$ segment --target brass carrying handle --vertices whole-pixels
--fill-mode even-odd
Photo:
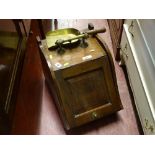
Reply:
[[[84,38],[88,38],[90,34],[91,35],[96,35],[98,33],[102,33],[106,32],[106,28],[101,28],[103,29],[93,30],[92,30],[84,32],[84,33],[72,38],[64,40],[60,39],[55,42],[56,45],[61,46],[62,46],[63,43],[67,42],[71,42],[72,40]]]

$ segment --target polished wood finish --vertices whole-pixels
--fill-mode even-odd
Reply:
[[[113,49],[115,60],[120,60],[120,52],[119,54],[120,46],[120,42],[123,28],[123,24],[124,20],[122,19],[108,19],[108,22],[111,36],[113,47]]]
[[[124,135],[128,134],[132,135],[136,135],[140,134],[137,123],[134,111],[133,112],[132,101],[128,89],[125,76],[123,71],[116,61],[114,61],[115,68],[117,79],[117,81],[121,99],[124,109],[114,114],[92,122],[75,129],[74,131],[70,132],[65,132],[64,128],[59,116],[57,108],[52,95],[48,88],[49,85],[46,84],[39,54],[38,46],[36,40],[36,36],[40,34],[38,26],[36,20],[32,20],[31,29],[33,32],[29,37],[27,46],[25,54],[25,58],[20,82],[20,85],[17,97],[16,106],[13,124],[11,134],[18,135],[32,135],[36,134],[41,135],[64,135],[68,134],[97,135]],[[82,30],[87,28],[88,23],[93,23],[95,28],[99,29],[105,26],[107,31],[99,36],[103,38],[112,53],[112,45],[107,20],[103,19],[66,19],[58,19],[58,28],[62,28],[71,27],[76,28]]]
[[[8,20],[0,20],[0,134],[9,134],[11,127],[13,116],[16,97],[17,92],[19,83],[22,66],[24,56],[24,52],[26,43],[26,37],[27,35],[26,30],[24,26],[24,21],[20,20],[10,20],[6,19]]]
[[[116,76],[114,72],[114,67],[111,56],[107,49],[98,37],[91,37],[87,39],[88,44],[88,48],[81,48],[79,44],[77,47],[72,48],[68,48],[63,54],[59,54],[57,50],[53,51],[48,50],[46,40],[42,40],[40,47],[41,59],[47,59],[42,61],[43,67],[45,70],[44,72],[49,85],[54,88],[52,90],[55,95],[55,99],[57,102],[57,106],[65,127],[68,130],[84,124],[95,120],[115,112],[122,109],[122,106],[119,95],[116,80]],[[87,56],[91,56],[91,59],[86,61],[82,59]],[[56,66],[57,63],[62,64],[61,68]],[[44,68],[48,66],[48,68]]]

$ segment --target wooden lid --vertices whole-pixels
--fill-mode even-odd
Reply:
[[[86,61],[88,61],[96,59],[106,55],[106,53],[99,43],[95,37],[91,37],[87,39],[86,40],[87,44],[88,42],[88,47],[84,48],[83,48],[79,46],[73,48],[67,49],[64,50],[66,51],[62,54],[59,54],[57,50],[49,51],[47,45],[46,40],[42,40],[42,43],[41,48],[44,55],[48,64],[49,68],[54,71],[67,68],[72,66],[75,65],[82,63]]]

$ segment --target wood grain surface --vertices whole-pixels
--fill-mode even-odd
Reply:
[[[132,101],[127,85],[126,79],[123,71],[115,61],[114,62],[116,73],[118,86],[121,99],[124,109],[116,114],[107,117],[102,119],[83,126],[74,130],[69,132],[65,132],[54,102],[53,103],[53,98],[46,84],[41,64],[41,62],[37,45],[36,37],[39,33],[39,29],[37,27],[37,21],[33,19],[31,27],[33,34],[29,36],[27,47],[26,56],[24,61],[24,65],[22,73],[22,77],[20,82],[20,86],[18,94],[15,113],[13,126],[11,134],[44,134],[59,135],[70,134],[103,135],[107,134],[110,135],[117,135],[132,134],[136,135],[140,134],[140,131],[137,122],[136,116],[132,105]],[[110,51],[112,51],[112,46],[107,20],[99,19],[92,19],[86,20],[79,19],[73,20],[69,20],[57,20],[57,27],[60,28],[70,27],[79,28],[79,30],[86,29],[89,22],[92,22],[96,28],[101,28],[105,26],[107,30],[106,33],[100,34],[100,35],[105,41],[109,47]]]

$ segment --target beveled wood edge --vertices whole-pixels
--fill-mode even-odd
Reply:
[[[110,51],[109,48],[104,40],[98,35],[95,36],[97,40],[98,40],[100,44],[103,48],[107,54],[108,58],[110,61],[109,62],[111,67],[111,71],[113,76],[111,77],[113,78],[116,90],[116,91],[118,95],[121,108],[123,109],[123,105],[122,105],[119,92],[118,87],[116,75],[115,68],[112,56]],[[112,69],[113,68],[115,69]]]

